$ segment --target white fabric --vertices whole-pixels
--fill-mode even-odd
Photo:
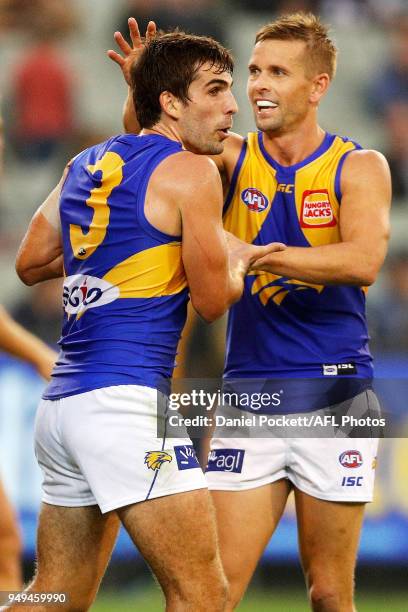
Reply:
[[[43,501],[49,504],[74,507],[98,504],[103,513],[129,504],[167,495],[206,487],[205,479],[192,448],[189,437],[164,439],[157,437],[157,390],[132,384],[104,388],[56,400],[42,400],[37,413],[35,432],[35,447],[37,459],[44,475],[43,490]]]

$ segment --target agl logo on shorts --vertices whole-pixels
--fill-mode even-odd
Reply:
[[[205,472],[215,471],[228,472],[241,473],[245,454],[245,450],[235,449],[215,449],[210,451],[208,458],[208,462]]]
[[[357,450],[349,450],[343,452],[339,457],[339,461],[342,466],[348,468],[357,468],[362,466],[363,464],[362,454]]]
[[[327,189],[320,189],[318,190],[307,190],[303,192],[302,201],[301,214],[300,219],[301,227],[305,228],[316,227],[331,227],[336,226],[337,222],[336,218],[334,215]]]
[[[250,187],[241,192],[241,199],[251,211],[260,212],[264,211],[268,206],[269,203],[267,198],[262,192],[255,188]]]
[[[79,314],[90,308],[98,307],[116,300],[119,296],[119,288],[104,280],[96,277],[85,275],[73,275],[67,277],[64,282],[63,289],[63,306],[67,314]]]

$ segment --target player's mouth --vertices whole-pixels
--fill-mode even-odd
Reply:
[[[274,110],[278,107],[278,104],[269,100],[265,99],[256,99],[255,102],[257,113],[260,116],[268,116],[272,114]]]
[[[222,139],[224,139],[228,137],[229,136],[229,132],[232,126],[228,126],[230,127],[220,128],[217,131],[217,133],[221,135]]]

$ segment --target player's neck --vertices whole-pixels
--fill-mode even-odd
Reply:
[[[140,135],[145,135],[154,134],[163,136],[171,140],[182,143],[180,136],[175,129],[161,122],[160,122],[149,128],[145,128],[141,131]]]
[[[284,166],[291,166],[301,162],[312,154],[321,144],[325,136],[325,131],[315,123],[312,127],[306,123],[290,132],[282,134],[278,134],[263,132],[263,139],[264,146],[269,155],[280,164]]]

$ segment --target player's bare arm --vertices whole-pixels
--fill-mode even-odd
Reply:
[[[256,262],[253,268],[308,282],[326,284],[342,284],[368,286],[374,282],[385,258],[389,234],[389,213],[391,197],[391,182],[389,168],[384,156],[375,151],[364,150],[351,152],[344,164],[341,180],[342,196],[339,219],[342,242],[318,247],[289,247],[284,252],[271,254]]]
[[[170,159],[161,175],[161,186],[168,194],[167,181],[171,187],[171,198],[180,211],[183,240],[182,246],[183,262],[187,277],[193,306],[205,320],[211,321],[221,316],[232,302],[239,298],[242,290],[241,283],[232,287],[229,275],[227,246],[221,223],[222,197],[221,181],[214,164],[204,157],[194,155],[188,152],[184,152]],[[186,166],[189,170],[188,179],[185,175]],[[177,180],[177,175],[184,177],[182,181]]]
[[[50,379],[52,369],[54,365],[57,354],[43,342],[25,329],[10,317],[4,307],[0,305],[0,349],[16,357],[32,364],[45,379]]]
[[[131,16],[128,21],[130,37],[133,45],[130,45],[119,31],[114,33],[114,39],[121,52],[121,53],[110,49],[107,53],[109,57],[113,61],[121,68],[123,76],[128,86],[127,96],[124,103],[122,119],[125,132],[138,134],[141,130],[136,114],[131,88],[131,81],[130,70],[133,63],[138,60],[144,48],[144,40],[151,40],[156,34],[157,28],[155,22],[149,21],[144,39],[141,37],[137,21]],[[228,192],[234,170],[238,160],[244,141],[243,137],[235,133],[231,133],[224,144],[224,151],[220,154],[211,157],[215,163],[221,175],[223,187],[224,195]]]
[[[68,171],[67,166],[59,183],[50,193],[35,213],[19,248],[16,259],[16,270],[19,277],[25,284],[30,286],[42,281],[63,276],[63,266],[62,245],[58,206],[61,189]]]
[[[178,220],[173,222],[171,229],[175,234],[179,232],[177,227],[182,227],[182,245],[183,261],[193,306],[204,319],[210,322],[221,316],[241,295],[243,288],[243,279],[250,265],[267,251],[284,248],[281,244],[273,244],[262,247],[246,244],[237,239],[230,238],[228,242],[222,226],[221,214],[222,208],[222,187],[220,177],[215,164],[205,156],[198,156],[186,151],[164,161],[154,175],[153,190],[149,190],[147,200],[147,216],[157,227],[157,221],[149,216],[149,200],[154,198],[156,205],[159,198],[168,207],[178,208],[179,214]],[[169,228],[169,216],[164,221]]]

